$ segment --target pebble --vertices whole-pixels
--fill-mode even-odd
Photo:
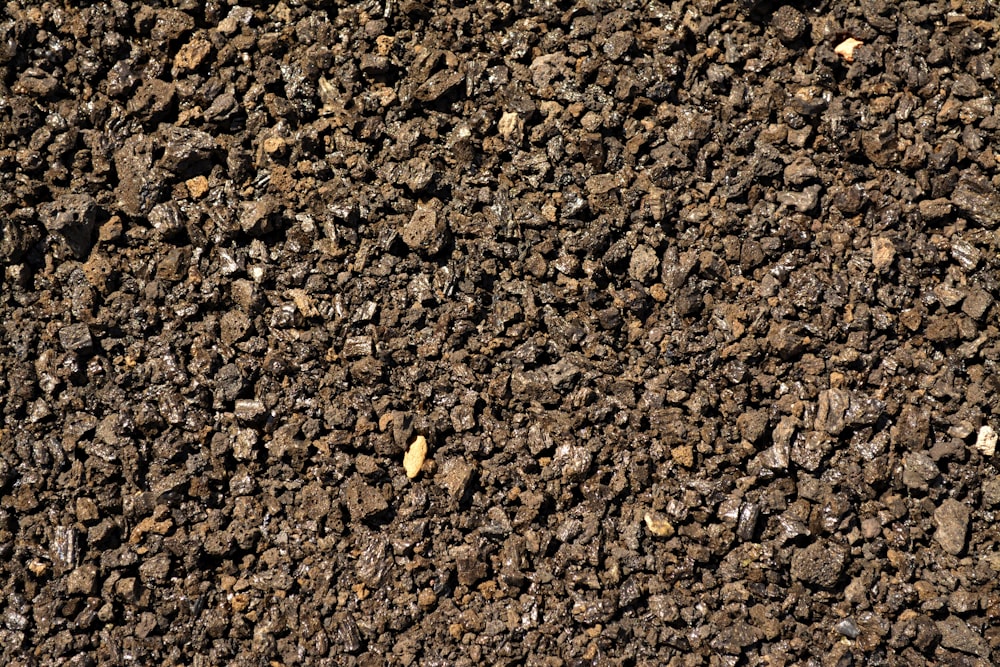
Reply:
[[[854,53],[855,49],[864,43],[854,38],[847,38],[834,48],[834,52],[847,62],[850,63],[854,61]]]
[[[654,535],[660,537],[670,537],[674,535],[675,530],[672,524],[664,518],[648,513],[644,514],[644,521],[649,531]]]
[[[404,457],[403,464],[407,477],[411,479],[415,478],[419,473],[427,455],[428,449],[426,438],[422,435],[418,435],[409,447]]]
[[[994,429],[988,425],[983,425],[980,429],[974,447],[988,457],[992,457],[995,453],[998,439],[998,435]]]
[[[845,618],[835,625],[835,630],[842,635],[850,639],[856,639],[860,633],[859,629],[853,619],[849,618]]]
[[[402,240],[410,249],[429,255],[435,255],[442,249],[447,240],[447,226],[443,216],[434,208],[420,206],[413,214],[409,222],[402,227],[401,234]]]
[[[658,271],[660,264],[660,259],[652,248],[644,244],[637,246],[630,259],[629,272],[630,277],[636,281],[645,283],[657,277]]]
[[[885,237],[876,237],[871,239],[872,257],[872,263],[875,270],[881,273],[888,269],[892,264],[896,254],[896,250],[892,241]]]
[[[91,351],[95,345],[88,325],[84,323],[78,323],[62,327],[59,332],[59,336],[60,342],[64,349],[72,352],[85,353]]]
[[[72,571],[67,578],[66,585],[66,592],[71,595],[90,595],[94,590],[98,574],[98,570],[96,566],[92,564],[84,564]]]
[[[964,551],[966,544],[970,519],[970,511],[968,507],[956,500],[948,498],[934,511],[934,522],[936,526],[935,539],[947,553],[957,556]]]
[[[812,543],[804,549],[796,551],[792,557],[790,571],[792,578],[808,584],[823,588],[831,588],[836,585],[845,566],[847,554],[845,549],[838,544],[823,540]]]
[[[988,643],[963,620],[955,616],[950,616],[946,619],[937,622],[938,629],[941,634],[941,646],[985,658],[989,658],[991,652]]]

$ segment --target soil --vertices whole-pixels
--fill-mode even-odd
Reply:
[[[721,0],[454,3],[437,0],[231,2],[13,2],[0,13],[0,651],[3,665],[911,665],[988,665],[1000,660],[1000,485],[995,454],[1000,360],[998,9],[988,0],[756,2]]]

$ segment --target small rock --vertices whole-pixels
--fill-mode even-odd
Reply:
[[[209,186],[209,180],[203,175],[196,176],[184,182],[190,196],[194,199],[200,199],[208,192]]]
[[[609,173],[601,173],[588,178],[585,183],[588,194],[593,195],[603,195],[621,186],[621,180],[619,174]]]
[[[867,200],[867,196],[863,185],[857,184],[851,186],[845,187],[834,188],[832,192],[831,201],[832,205],[840,211],[846,214],[851,215],[860,211]]]
[[[272,219],[279,208],[276,200],[271,195],[255,201],[242,202],[239,218],[239,224],[244,232],[255,234],[264,234],[272,230]]]
[[[944,198],[939,198],[930,200],[923,200],[918,203],[918,209],[922,218],[926,220],[937,220],[950,215],[953,207],[950,201]]]
[[[211,166],[210,160],[213,153],[217,148],[217,143],[213,136],[203,131],[170,125],[161,125],[162,140],[165,144],[163,155],[157,164],[167,171],[176,174],[180,174],[193,171],[192,176],[199,172],[207,172]]]
[[[469,405],[461,404],[454,407],[451,411],[450,416],[452,425],[456,432],[463,432],[473,430],[476,424],[475,411],[474,407]]]
[[[767,339],[769,345],[782,359],[789,361],[800,355],[805,347],[805,339],[797,333],[800,326],[796,323],[790,323],[780,324],[776,322],[772,322]]]
[[[89,595],[94,591],[98,572],[96,565],[90,564],[85,564],[73,570],[68,576],[66,582],[66,590],[69,595]]]
[[[840,634],[852,640],[857,638],[860,633],[859,629],[855,622],[850,618],[845,618],[836,624],[834,628]]]
[[[925,410],[907,403],[901,410],[895,426],[891,430],[891,437],[894,443],[910,450],[918,450],[924,446],[930,434],[930,425],[929,418]]]
[[[199,36],[184,44],[178,51],[174,59],[172,73],[175,78],[179,74],[197,69],[208,55],[211,51],[211,43],[207,40]]]
[[[805,156],[801,156],[785,167],[784,174],[784,179],[787,184],[795,186],[802,185],[817,178],[818,172],[815,163],[809,158]]]
[[[950,616],[946,619],[937,622],[937,627],[941,634],[940,642],[943,647],[952,649],[966,653],[976,655],[984,659],[989,657],[991,652],[988,644],[983,637],[972,629],[966,622],[954,616]]]
[[[287,146],[287,142],[283,137],[277,136],[271,136],[264,139],[262,143],[262,148],[265,153],[271,156],[279,156],[285,152]]]
[[[992,457],[995,453],[998,439],[998,435],[994,429],[988,425],[983,425],[980,429],[974,447],[988,457]]]
[[[150,585],[153,583],[163,583],[168,577],[172,564],[170,556],[165,554],[159,554],[143,562],[139,567],[139,575],[144,584]]]
[[[440,471],[436,477],[441,485],[447,490],[452,499],[457,500],[461,500],[465,493],[472,478],[472,467],[464,461],[456,459],[449,459],[442,464]]]
[[[931,317],[925,329],[924,334],[927,339],[932,342],[949,342],[958,338],[959,334],[958,325],[954,318],[946,314],[942,314]],[[961,300],[961,294],[958,299]]]
[[[929,483],[935,479],[939,473],[938,465],[923,451],[906,453],[904,460],[903,483],[909,488],[926,492]]]
[[[586,447],[564,444],[557,448],[552,464],[560,473],[564,480],[576,482],[582,481],[586,477],[590,470],[593,458],[592,454]]]
[[[674,535],[675,531],[674,527],[668,520],[657,515],[646,513],[644,516],[644,521],[649,531],[654,535],[660,537],[670,537]]]
[[[455,549],[453,553],[455,558],[457,579],[459,584],[470,586],[485,578],[487,574],[487,569],[486,565],[480,558],[476,550],[470,546],[460,546]]]
[[[364,521],[388,509],[388,503],[379,489],[364,482],[361,477],[357,475],[347,483],[344,492],[344,500],[352,520],[357,521]]]
[[[626,55],[634,43],[634,36],[632,32],[620,31],[615,33],[604,43],[603,48],[604,53],[613,61],[619,60]]]
[[[970,510],[962,503],[950,498],[943,501],[941,505],[934,511],[934,522],[937,527],[935,534],[935,539],[947,553],[957,556],[964,551],[967,539],[970,519]]]
[[[973,245],[964,239],[957,238],[952,241],[951,248],[951,252],[952,258],[956,260],[963,269],[969,272],[975,270],[981,258],[981,252]]]
[[[428,449],[426,438],[419,434],[411,444],[404,456],[403,465],[408,478],[413,479],[418,475],[427,455]]]
[[[171,239],[185,230],[185,217],[178,206],[174,201],[157,203],[148,214],[148,221],[160,239]]]
[[[674,447],[671,451],[672,459],[679,465],[686,468],[691,468],[695,465],[694,448],[689,445],[681,445],[683,446]]]
[[[800,38],[806,31],[809,27],[809,22],[805,15],[797,9],[789,5],[782,5],[772,14],[771,23],[780,40],[785,43],[791,43]]]
[[[995,507],[1000,504],[1000,478],[994,477],[984,482],[982,490],[983,498],[983,502],[986,507]]]
[[[523,134],[524,121],[517,112],[508,111],[502,114],[497,126],[499,134],[506,140],[511,140],[513,137],[515,141]]]
[[[449,69],[443,69],[433,74],[417,88],[414,97],[422,102],[431,102],[439,98],[452,89],[456,87],[465,80],[465,73]]]
[[[846,564],[847,553],[845,549],[839,545],[828,541],[817,541],[805,548],[797,551],[792,557],[790,571],[792,578],[816,586],[824,588],[831,588],[836,585]]]
[[[993,297],[986,291],[980,288],[973,288],[965,297],[962,303],[962,312],[974,319],[979,319],[983,316],[993,303]]]
[[[78,323],[62,327],[59,331],[59,335],[60,343],[66,351],[84,354],[90,352],[94,346],[94,342],[88,325],[84,323]]]
[[[73,254],[78,258],[85,258],[92,245],[92,233],[95,225],[97,210],[96,200],[88,194],[63,194],[54,201],[40,205],[38,211],[46,230],[63,239]]]
[[[855,49],[864,43],[854,38],[847,38],[834,48],[834,52],[842,58],[848,63],[853,62]]]
[[[778,201],[782,204],[790,207],[801,213],[807,213],[815,209],[819,202],[819,197],[821,190],[821,186],[817,185],[813,185],[800,192],[788,191],[779,192],[777,196]]]
[[[448,229],[444,217],[434,208],[419,205],[410,220],[401,230],[401,238],[409,248],[427,255],[435,255],[442,249],[447,241]]]
[[[987,228],[994,228],[1000,224],[1000,194],[985,177],[967,176],[961,179],[951,195],[951,202],[974,221]]]
[[[260,400],[252,399],[243,399],[235,401],[234,414],[241,422],[255,422],[263,418],[266,411],[264,404]]]
[[[876,237],[871,239],[872,259],[872,263],[875,270],[881,273],[890,268],[894,260],[896,252],[894,244],[890,239],[883,237]]]
[[[371,336],[361,335],[363,336],[354,336],[346,338],[343,348],[342,353],[345,358],[359,358],[371,356],[373,351],[373,342]]]
[[[630,260],[629,269],[629,274],[632,279],[640,282],[645,283],[651,279],[655,279],[660,263],[660,259],[652,248],[644,244],[639,244],[633,252]]]

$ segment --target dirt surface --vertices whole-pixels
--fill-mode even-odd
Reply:
[[[411,0],[255,3],[14,2],[0,10],[0,411],[0,662],[5,665],[987,665],[1000,660],[1000,486],[996,464],[1000,211],[997,7],[986,0],[757,2],[719,0],[459,3]]]

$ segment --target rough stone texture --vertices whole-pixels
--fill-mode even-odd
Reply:
[[[842,546],[824,540],[813,543],[793,555],[791,563],[791,576],[809,585],[825,588],[831,588],[836,585],[845,566],[847,557],[846,551]]]
[[[947,553],[958,556],[964,552],[967,541],[970,521],[970,511],[968,507],[960,502],[950,498],[944,500],[940,506],[934,511],[934,521],[936,528],[935,539]]]
[[[996,2],[678,0],[674,2],[218,2],[6,2],[0,22],[0,628],[0,665],[730,665],[997,664],[1000,483],[989,428],[997,426],[999,117]],[[401,463],[419,435],[431,446],[412,478]]]

